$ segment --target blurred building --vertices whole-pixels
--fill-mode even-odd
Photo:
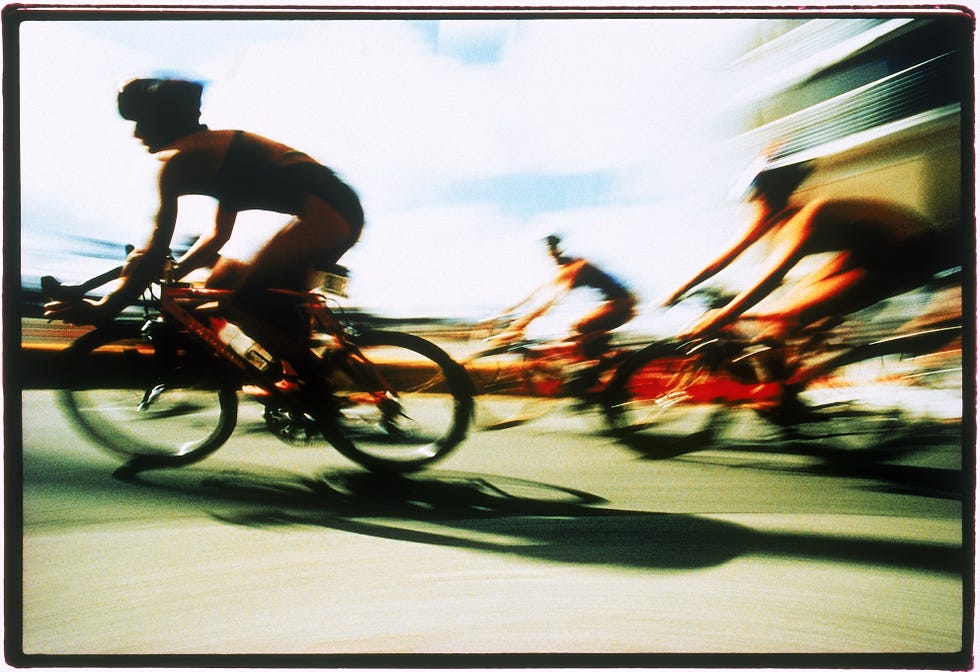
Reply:
[[[771,149],[778,164],[812,159],[816,170],[804,186],[815,195],[848,195],[881,197],[904,203],[932,217],[941,226],[954,226],[973,213],[964,208],[964,193],[972,204],[973,93],[972,88],[972,16],[953,11],[919,15],[771,20],[763,23],[752,47],[735,65],[751,84],[737,102],[741,118],[747,119],[745,132],[734,140],[738,153],[758,154]],[[969,193],[964,191],[964,177],[968,179]]]

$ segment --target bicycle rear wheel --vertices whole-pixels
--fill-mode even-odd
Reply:
[[[810,363],[801,376],[799,398],[811,414],[796,427],[796,436],[830,438],[849,447],[876,447],[903,441],[903,435],[915,430],[922,421],[942,422],[962,420],[962,354],[958,329],[939,329],[892,337],[843,351],[821,363]]]
[[[330,384],[340,407],[335,418],[321,419],[319,424],[324,437],[343,455],[373,471],[404,472],[418,470],[444,457],[465,439],[473,409],[473,390],[465,370],[437,345],[415,335],[397,332],[368,331],[353,338],[363,357],[348,352],[340,361],[331,362]]]
[[[79,339],[68,349],[66,365],[69,381],[62,393],[63,406],[76,425],[100,446],[115,456],[125,458],[129,466],[139,469],[180,466],[201,460],[222,445],[234,430],[237,418],[236,386],[230,381],[223,381],[218,368],[199,347],[178,335],[159,333],[150,341],[142,334],[138,323],[116,323],[89,333]]]

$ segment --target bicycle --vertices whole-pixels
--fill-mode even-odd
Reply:
[[[567,339],[520,339],[504,342],[495,342],[499,333],[507,331],[510,320],[506,316],[481,323],[489,327],[491,334],[486,340],[490,345],[467,358],[463,363],[473,382],[478,399],[475,416],[475,424],[482,430],[499,430],[524,424],[543,417],[551,411],[556,400],[570,400],[575,411],[597,406],[608,416],[612,411],[604,406],[610,401],[605,391],[617,367],[628,358],[631,352],[648,341],[607,340],[598,359],[587,359],[581,352],[577,344]]]
[[[555,399],[572,398],[575,409],[599,408],[609,433],[627,445],[646,444],[674,420],[688,416],[697,405],[724,410],[748,407],[786,438],[821,438],[830,434],[878,436],[884,427],[898,425],[898,414],[869,406],[868,384],[922,382],[942,376],[961,381],[961,320],[887,337],[853,332],[854,322],[862,322],[862,315],[816,325],[781,343],[754,339],[732,328],[706,341],[620,339],[583,381],[579,371],[591,366],[569,341],[522,340],[494,345],[468,358],[464,363],[478,394],[477,425],[483,429],[502,429],[532,421],[550,412]],[[946,358],[949,366],[927,365],[925,358]],[[797,364],[787,369],[787,360],[796,360]],[[939,285],[950,287],[951,277]]]
[[[360,328],[330,307],[346,282],[341,275],[326,273],[328,283],[308,292],[268,291],[298,308],[310,325],[309,351],[321,378],[316,389],[331,389],[332,399],[316,399],[301,381],[298,390],[280,390],[283,367],[260,348],[234,350],[218,336],[218,329],[226,323],[224,301],[231,293],[161,278],[147,290],[136,317],[124,315],[78,338],[65,351],[63,363],[68,380],[61,393],[64,408],[80,428],[134,470],[184,466],[206,458],[229,439],[237,423],[239,393],[246,385],[259,390],[252,398],[263,404],[266,428],[288,444],[311,444],[324,439],[346,457],[374,472],[411,472],[444,458],[465,439],[473,411],[473,388],[463,368],[438,346],[414,334]],[[119,268],[78,285],[65,285],[47,276],[41,286],[52,299],[76,300],[120,273]]]
[[[708,341],[658,340],[638,351],[619,366],[606,389],[606,419],[624,442],[634,444],[649,443],[665,425],[701,405],[728,410],[745,406],[777,429],[781,438],[804,439],[865,435],[874,438],[903,424],[902,411],[872,403],[885,386],[910,386],[928,384],[927,379],[943,377],[954,386],[962,383],[962,323],[955,319],[929,327],[880,337],[883,328],[863,314],[804,328],[782,342],[753,339],[736,329],[749,323],[746,319]],[[883,309],[878,306],[868,309],[871,313]]]

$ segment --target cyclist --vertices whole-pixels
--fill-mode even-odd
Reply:
[[[535,307],[512,323],[506,331],[495,338],[505,343],[522,338],[528,325],[545,314],[574,289],[585,288],[597,291],[602,299],[600,305],[573,324],[570,339],[587,363],[572,379],[571,384],[587,389],[602,371],[610,340],[609,332],[625,324],[635,317],[637,300],[634,294],[620,281],[585,259],[567,256],[561,248],[561,238],[553,233],[544,239],[549,254],[559,268],[553,278],[516,304],[504,310],[504,314],[512,313],[525,306],[540,301]]]
[[[134,136],[163,159],[158,184],[160,203],[150,241],[127,257],[119,286],[99,301],[55,302],[45,305],[45,316],[75,323],[96,324],[110,319],[135,300],[164,270],[177,218],[179,197],[190,194],[212,196],[218,203],[213,229],[199,238],[169,272],[176,280],[196,269],[213,265],[206,286],[233,290],[229,306],[242,316],[243,326],[275,354],[289,360],[300,358],[294,329],[303,328],[294,312],[272,304],[263,292],[271,287],[305,290],[306,272],[316,265],[335,263],[359,238],[365,218],[356,193],[327,168],[305,154],[270,139],[239,130],[212,130],[200,122],[202,84],[180,79],[135,79],[124,85],[117,97],[119,115],[135,123]],[[220,257],[218,253],[230,237],[239,211],[260,210],[290,214],[294,218],[268,240],[248,263]]]
[[[674,304],[692,289],[720,272],[749,248],[766,240],[773,248],[761,277],[721,307],[707,312],[684,336],[694,338],[706,337],[731,324],[741,316],[761,318],[774,327],[773,337],[784,338],[788,332],[824,319],[846,315],[927,283],[937,273],[958,265],[956,231],[941,231],[919,214],[896,204],[868,198],[816,198],[802,205],[791,203],[791,198],[812,170],[808,164],[793,164],[761,170],[751,184],[747,200],[757,208],[754,219],[738,241],[665,300],[665,306]],[[747,312],[779,288],[787,274],[808,257],[829,252],[830,257],[791,286],[793,290],[774,300],[771,306],[754,314]]]

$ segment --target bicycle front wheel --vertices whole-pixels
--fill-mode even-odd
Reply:
[[[692,404],[704,404],[718,395],[711,388],[714,384],[705,370],[695,362],[686,358],[673,342],[658,342],[632,354],[619,366],[602,398],[603,411],[610,428],[624,437],[640,435],[645,432],[655,431],[676,420],[685,418]]]
[[[533,421],[547,414],[556,402],[555,398],[563,394],[563,373],[561,362],[551,361],[546,358],[532,359],[528,347],[504,345],[492,348],[477,354],[467,361],[466,368],[476,388],[475,423],[480,430],[498,430],[520,425]]]
[[[150,341],[142,335],[138,324],[117,323],[89,333],[77,340],[67,352],[68,385],[62,391],[63,405],[76,425],[100,446],[115,456],[124,458],[134,469],[180,466],[201,460],[222,445],[233,432],[237,418],[237,399],[235,385],[223,378],[207,354],[178,334],[162,334]]]
[[[415,335],[397,332],[372,331],[359,334],[354,340],[360,352],[349,352],[338,361],[333,361],[330,382],[340,406],[338,418],[321,422],[324,437],[347,457],[371,470],[404,472],[417,470],[443,458],[465,439],[473,409],[473,390],[465,370],[437,345]]]

